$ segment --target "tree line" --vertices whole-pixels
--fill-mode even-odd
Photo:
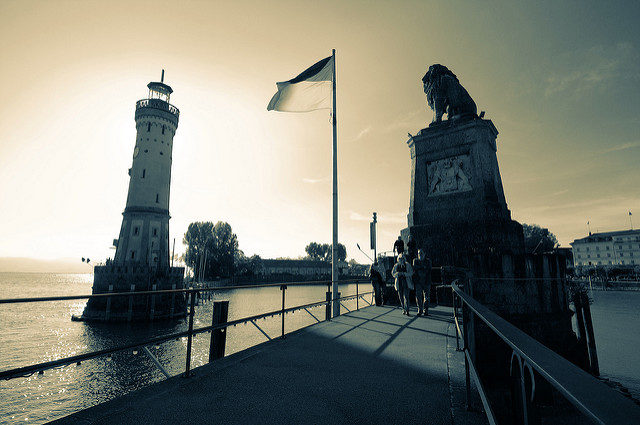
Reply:
[[[191,222],[183,238],[183,244],[187,247],[182,259],[186,265],[191,268],[195,277],[202,276],[206,280],[236,276],[253,276],[259,273],[262,260],[258,255],[247,257],[239,247],[237,235],[232,231],[232,227],[226,222],[219,221],[215,223],[208,221]],[[312,242],[306,246],[305,251],[307,255],[305,259],[331,262],[331,245]],[[346,247],[342,244],[338,244],[337,251],[337,259],[344,262],[346,258]]]

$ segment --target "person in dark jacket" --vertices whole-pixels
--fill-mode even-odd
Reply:
[[[398,236],[398,238],[394,243],[393,248],[394,256],[400,256],[404,251],[404,242],[401,237],[402,236]],[[394,261],[396,260],[394,257]]]
[[[371,266],[369,270],[369,277],[374,290],[375,306],[383,306],[383,279],[376,260]]]
[[[426,258],[424,251],[419,248],[417,258],[413,260],[414,282],[415,292],[418,311],[417,316],[428,315],[429,298],[431,283],[431,262],[429,258]]]
[[[414,237],[410,235],[408,236],[407,247],[407,261],[411,263],[413,262],[413,260],[417,258],[417,246]]]

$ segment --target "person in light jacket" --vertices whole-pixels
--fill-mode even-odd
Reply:
[[[409,298],[410,290],[413,289],[413,285],[412,278],[413,272],[411,264],[405,260],[404,254],[400,254],[397,261],[392,270],[392,274],[395,279],[395,285],[403,310],[403,314],[410,316],[409,310],[410,302]]]

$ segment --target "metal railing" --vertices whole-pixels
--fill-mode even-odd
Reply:
[[[178,108],[161,99],[156,99],[150,98],[152,99],[143,99],[136,102],[136,110],[146,107],[150,107],[166,111],[178,117],[180,112]]]
[[[362,297],[373,294],[373,291],[359,293],[359,284],[368,282],[368,280],[341,280],[338,284],[356,284],[356,295],[340,296],[334,297],[331,291],[332,281],[297,282],[279,283],[231,287],[178,289],[119,293],[108,293],[85,295],[25,298],[0,299],[0,304],[9,304],[72,300],[108,297],[127,297],[179,293],[190,295],[188,318],[188,330],[174,333],[141,341],[101,350],[94,351],[51,361],[0,371],[0,379],[8,380],[15,378],[32,376],[35,372],[41,374],[50,369],[63,367],[72,364],[79,364],[83,361],[110,355],[117,352],[129,350],[143,349],[151,358],[164,374],[168,376],[154,356],[147,350],[145,346],[158,344],[178,338],[187,337],[187,350],[184,376],[191,376],[191,350],[193,337],[198,334],[208,332],[220,331],[225,332],[228,327],[250,322],[271,341],[271,339],[254,321],[282,315],[282,329],[281,338],[285,338],[285,315],[304,309],[317,322],[321,321],[307,310],[311,308],[326,305],[325,320],[331,320],[331,304],[356,298],[356,309],[359,309],[359,299],[363,299],[367,304],[372,305]],[[215,323],[215,313],[211,325],[194,329],[193,325],[195,310],[195,302],[200,293],[214,291],[233,289],[260,288],[258,287],[279,287],[282,292],[282,308],[264,313],[229,321],[225,318],[223,323]],[[286,308],[285,303],[286,290],[288,286],[304,286],[323,284],[328,287],[325,300]],[[213,343],[210,349],[210,360],[217,357],[212,355]]]
[[[451,284],[453,295],[453,311],[456,330],[456,345],[460,351],[459,340],[462,336],[465,356],[465,374],[467,397],[467,405],[469,409],[471,394],[470,375],[473,376],[488,419],[491,424],[496,424],[496,419],[479,376],[469,346],[473,327],[472,323],[476,317],[486,324],[512,351],[510,366],[512,377],[519,380],[514,397],[518,404],[522,424],[530,424],[535,392],[535,375],[539,375],[547,382],[581,413],[594,423],[605,424],[640,423],[640,407],[586,372],[526,334],[461,290],[456,281]],[[457,308],[462,308],[463,322],[461,330]]]

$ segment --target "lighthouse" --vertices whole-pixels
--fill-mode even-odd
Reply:
[[[179,121],[179,110],[169,102],[173,89],[164,82],[164,69],[160,81],[148,83],[148,97],[136,102],[135,111],[136,138],[133,148],[132,164],[128,171],[129,179],[128,192],[118,239],[114,239],[115,257],[104,265],[94,267],[93,294],[184,289],[184,267],[171,267],[169,251],[169,204],[173,143]],[[91,321],[142,321],[185,317],[185,298],[182,293],[174,293],[119,297],[102,297],[89,299],[81,317],[72,317],[76,320]]]
[[[148,84],[148,98],[137,101],[135,111],[136,137],[131,168],[128,170],[129,176],[128,194],[114,260],[116,264],[132,263],[146,265],[158,269],[167,269],[170,263],[169,250],[169,203],[173,141],[179,123],[179,109],[170,104],[170,96],[173,91],[169,85],[164,84],[164,70],[160,82],[152,82]]]

